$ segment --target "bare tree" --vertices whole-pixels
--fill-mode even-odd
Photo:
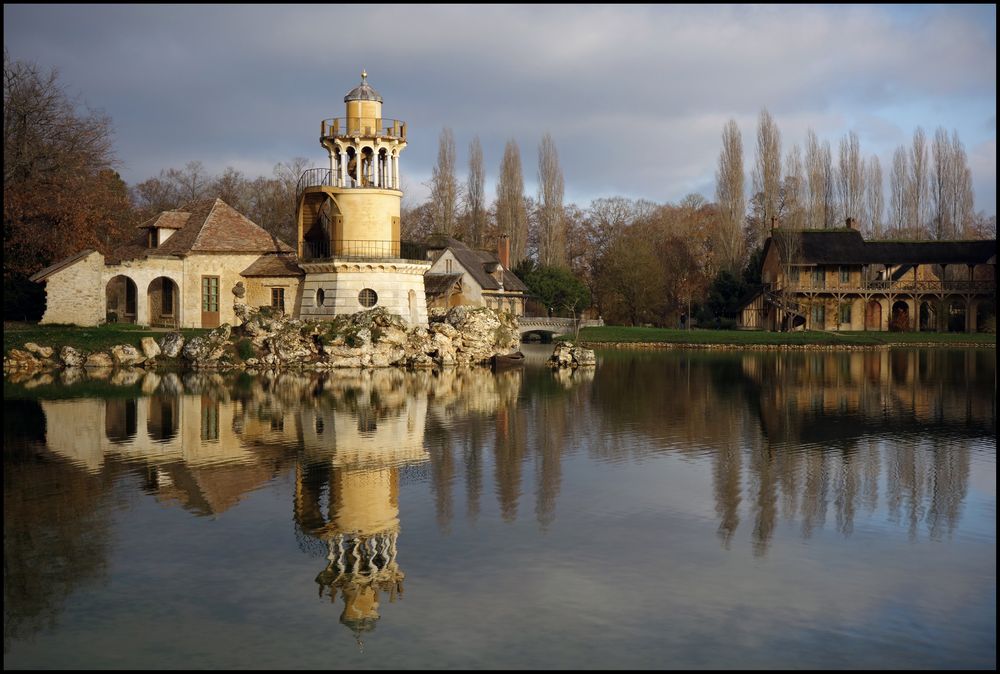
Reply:
[[[814,131],[808,129],[805,157],[805,170],[808,181],[808,206],[807,227],[812,228],[828,228],[833,226],[836,221],[835,184],[835,175],[832,162],[832,154],[828,140],[820,143]]]
[[[955,170],[952,144],[948,134],[944,127],[939,126],[935,131],[931,146],[931,167],[930,174],[933,232],[934,238],[940,240],[954,238],[955,223],[952,219],[954,212],[952,201],[956,195],[954,180],[959,172]]]
[[[892,168],[890,174],[890,217],[889,222],[895,236],[899,235],[907,225],[908,213],[907,184],[909,172],[907,150],[901,146],[894,151]]]
[[[791,229],[800,230],[806,227],[808,197],[806,177],[799,146],[795,144],[786,156],[786,174],[783,193],[786,226]]]
[[[526,255],[528,239],[528,215],[523,194],[524,190],[519,149],[515,140],[511,139],[506,143],[497,190],[496,216],[499,233],[510,236],[511,255],[510,266],[516,266]]]
[[[444,128],[439,138],[438,158],[432,174],[430,200],[432,205],[436,229],[451,237],[456,234],[458,193],[458,183],[455,173],[455,144],[453,134],[450,128]]]
[[[922,128],[918,126],[914,132],[909,159],[909,172],[907,182],[907,212],[908,226],[918,233],[922,232],[927,219],[926,215],[928,208],[928,157],[926,136]]]
[[[469,174],[465,196],[466,213],[468,222],[468,235],[469,241],[473,247],[480,247],[484,245],[484,241],[486,222],[486,209],[484,184],[485,178],[482,147],[477,135],[470,144],[469,153]]]
[[[884,211],[883,178],[880,162],[877,155],[871,155],[866,173],[866,218],[868,235],[880,239],[883,235]]]
[[[566,266],[565,224],[563,211],[564,181],[555,144],[549,133],[545,133],[539,146],[539,197],[538,202],[539,256],[539,264],[551,266]]]
[[[744,186],[743,151],[741,133],[734,119],[730,119],[723,129],[722,138],[723,146],[719,156],[716,178],[716,199],[719,205],[720,219],[719,235],[717,245],[723,266],[732,272],[740,269],[744,261],[744,242],[742,234],[742,227],[746,212],[746,202]]]
[[[860,145],[857,133],[852,130],[841,140],[839,148],[839,156],[838,187],[841,214],[840,222],[847,218],[860,219],[862,214],[863,191],[864,185],[864,166],[860,151]]]
[[[823,204],[823,226],[827,228],[836,226],[837,216],[837,212],[835,194],[835,173],[833,168],[831,148],[828,140],[824,141],[820,149],[820,165],[822,173],[822,184],[824,189],[822,202]]]
[[[753,191],[762,193],[763,200],[762,204],[763,208],[762,219],[765,230],[757,233],[757,240],[763,240],[772,218],[777,216],[782,173],[781,168],[781,147],[780,132],[766,107],[759,115],[757,131],[757,153],[753,176]]]
[[[167,179],[174,184],[180,203],[185,204],[208,197],[211,179],[200,161],[190,161],[181,169],[169,169],[166,174]]]
[[[953,236],[959,236],[966,237],[971,235],[970,225],[977,219],[974,210],[974,197],[972,185],[971,170],[968,163],[968,159],[964,146],[959,139],[957,130],[953,130],[951,138],[951,176],[949,181],[950,203],[952,212],[950,217],[954,231]]]

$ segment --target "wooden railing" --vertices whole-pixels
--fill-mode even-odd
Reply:
[[[972,293],[995,292],[996,288],[995,280],[975,280],[915,281],[911,279],[901,279],[896,281],[880,280],[871,280],[856,284],[824,285],[820,286],[801,284],[802,283],[785,286],[788,291],[799,293],[819,292],[835,294],[840,293],[875,292],[914,292],[933,293],[937,292],[960,293]]]

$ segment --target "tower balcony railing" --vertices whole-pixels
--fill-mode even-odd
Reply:
[[[331,171],[329,168],[312,168],[306,170],[301,174],[296,186],[296,196],[300,195],[306,188],[318,186],[333,186]]]
[[[396,240],[338,240],[332,241],[325,240],[321,241],[303,241],[303,261],[317,261],[337,259],[372,260],[395,259],[406,259],[419,260],[423,259],[419,246],[414,243]]]
[[[404,121],[389,119],[374,119],[340,117],[321,120],[321,138],[333,138],[374,137],[405,141],[407,126]]]
[[[329,168],[312,168],[304,171],[297,182],[295,203],[307,188],[325,186],[330,187],[371,189],[376,187],[367,175],[359,185],[354,176],[346,174],[342,186],[335,180],[335,176]],[[395,189],[386,185],[379,185],[378,189],[390,190]]]

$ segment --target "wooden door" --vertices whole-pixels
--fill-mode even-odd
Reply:
[[[205,328],[214,328],[220,326],[219,299],[219,276],[202,276],[201,285],[201,296],[202,310],[201,325]]]
[[[865,324],[865,330],[877,331],[881,331],[881,306],[879,302],[873,300],[868,302],[866,307]]]

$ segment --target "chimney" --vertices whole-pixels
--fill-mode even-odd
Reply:
[[[502,234],[498,240],[497,249],[497,253],[500,263],[506,270],[510,270],[510,240],[508,234]]]
[[[771,229],[772,231],[777,228],[777,220],[778,220],[776,216],[772,216],[771,219]]]
[[[848,229],[852,229],[857,230],[859,229],[858,224],[856,219],[852,217],[848,217],[846,220],[846,225]]]

